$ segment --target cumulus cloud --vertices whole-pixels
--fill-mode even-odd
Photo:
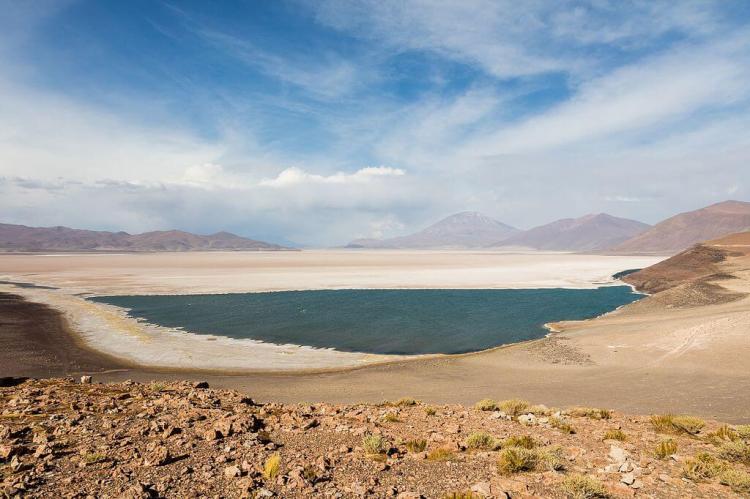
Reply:
[[[304,184],[347,184],[356,183],[363,184],[379,178],[401,176],[405,174],[405,170],[384,166],[378,166],[374,167],[366,167],[351,173],[337,172],[331,175],[322,175],[309,173],[299,168],[295,167],[288,168],[279,173],[277,177],[268,179],[264,179],[259,182],[261,186],[281,188]]]

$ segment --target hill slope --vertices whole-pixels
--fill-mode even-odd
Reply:
[[[245,238],[226,232],[203,236],[176,230],[150,232],[132,235],[125,232],[113,232],[84,230],[60,227],[39,228],[8,224],[0,224],[0,250],[11,251],[185,251],[228,250],[283,250],[283,246]]]
[[[497,246],[519,246],[543,250],[562,251],[590,251],[604,249],[624,241],[650,227],[646,224],[632,220],[612,216],[604,213],[587,215],[576,219],[563,219],[519,233],[494,245]]]
[[[477,212],[462,212],[447,217],[428,227],[416,233],[410,235],[382,240],[374,239],[360,239],[352,241],[347,247],[360,248],[401,248],[408,249],[431,248],[475,248],[484,247],[517,233],[519,230]]]
[[[733,233],[750,230],[750,203],[738,201],[725,201],[694,211],[682,213],[667,219],[655,225],[650,229],[620,244],[613,246],[610,250],[620,253],[675,253],[686,249],[699,242],[717,238]]]
[[[723,263],[736,257],[742,257],[750,255],[750,232],[743,232],[729,235],[722,238],[697,244],[692,247],[654,265],[623,277],[622,280],[632,285],[640,291],[651,293],[657,293],[683,285],[699,286],[705,291],[711,282],[728,278]],[[736,298],[728,293],[722,292],[720,298]]]

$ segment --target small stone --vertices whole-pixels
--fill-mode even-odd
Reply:
[[[86,375],[82,376],[81,375],[80,382],[82,384],[91,384],[92,382],[92,376]]]
[[[633,463],[629,461],[625,461],[627,462],[622,463],[619,468],[619,472],[625,473],[632,472],[634,469]]]
[[[635,482],[635,478],[633,474],[631,473],[627,473],[623,475],[622,476],[620,481],[625,484],[627,485],[631,485]]]
[[[475,484],[471,487],[471,491],[481,495],[485,497],[492,497],[491,491],[491,487],[489,482],[480,482]]]
[[[275,495],[274,492],[266,488],[261,488],[257,490],[256,489],[254,497],[259,498],[268,497],[272,497]]]
[[[145,466],[161,466],[167,464],[172,459],[169,451],[166,446],[150,444],[145,455],[145,459],[144,462]]]
[[[198,389],[208,389],[209,387],[209,383],[206,381],[198,381],[193,384],[193,388]]]
[[[232,465],[234,466],[229,466],[224,469],[224,476],[227,478],[233,478],[238,477],[241,475],[241,471],[239,467]]]
[[[628,452],[624,449],[617,446],[613,445],[610,447],[609,458],[616,463],[621,464],[625,463],[628,457]]]
[[[665,474],[660,474],[658,477],[659,480],[663,482],[668,483],[671,481],[671,477],[669,475]]]
[[[639,489],[643,487],[643,483],[641,480],[637,479],[631,484],[630,483],[630,487],[634,489]]]
[[[532,414],[525,414],[527,415],[522,415],[518,417],[518,422],[526,426],[532,426],[536,424],[536,418],[537,417]]]

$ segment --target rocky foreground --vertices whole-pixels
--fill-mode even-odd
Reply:
[[[684,416],[631,416],[593,408],[551,409],[517,400],[498,402],[484,399],[476,407],[427,405],[408,399],[375,405],[297,405],[259,404],[237,392],[210,389],[206,383],[97,384],[87,376],[78,381],[58,379],[32,380],[0,389],[0,470],[5,497],[363,497],[633,497],[734,497],[750,495],[750,426],[729,426]]]

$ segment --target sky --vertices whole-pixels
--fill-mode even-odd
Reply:
[[[523,229],[562,218],[601,212],[654,223],[674,214],[728,199],[750,200],[750,1],[564,1],[404,0],[230,1],[0,0],[0,222],[136,232],[175,228],[206,234],[224,230],[264,240],[304,246],[337,246],[359,237],[389,237],[412,232],[456,211],[477,211]]]

